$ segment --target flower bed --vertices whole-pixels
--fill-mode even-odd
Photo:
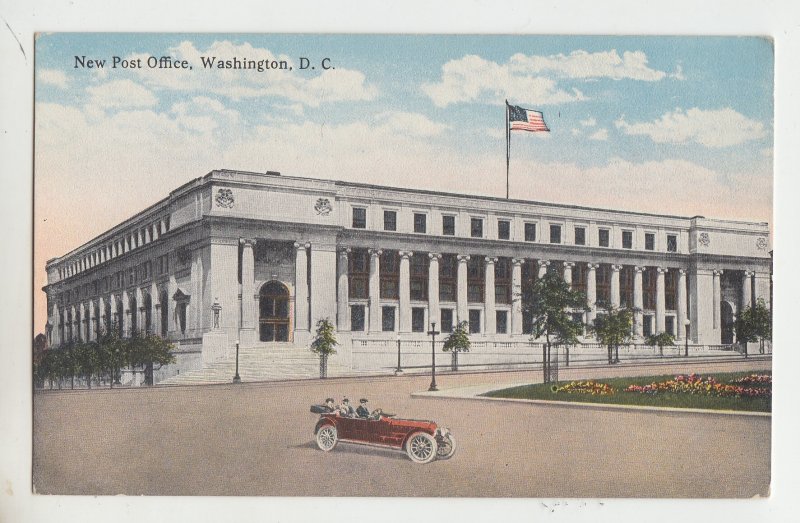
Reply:
[[[646,394],[675,393],[684,394],[693,394],[723,397],[766,397],[771,396],[771,388],[761,387],[745,387],[741,384],[757,383],[754,381],[740,381],[746,378],[764,379],[765,375],[755,375],[747,376],[729,384],[720,383],[713,377],[703,377],[693,373],[687,376],[679,375],[672,380],[657,382],[646,385],[630,385],[622,391],[627,392]],[[758,383],[766,383],[764,380]],[[771,385],[771,376],[769,381]]]
[[[561,392],[568,393],[599,395],[612,395],[615,391],[612,387],[604,383],[589,380],[587,381],[573,381],[560,387],[554,386],[552,388],[552,392],[557,393]]]
[[[772,379],[771,375],[763,374],[751,374],[751,375],[730,381],[730,383],[742,385],[772,385]]]

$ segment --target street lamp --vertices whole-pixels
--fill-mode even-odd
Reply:
[[[236,342],[236,353],[235,374],[233,378],[233,383],[241,383],[241,379],[239,373],[239,346],[240,344],[238,339]]]
[[[689,358],[688,357],[689,333],[690,328],[691,322],[688,318],[685,321],[685,357]]]
[[[403,372],[401,366],[401,338],[399,334],[398,334],[396,338],[397,344],[397,367],[395,371],[395,375],[399,375],[404,373]]]
[[[432,380],[428,391],[438,391],[435,375],[436,368],[435,359],[435,336],[440,333],[436,329],[436,322],[431,322],[431,330],[427,334],[431,335],[432,341],[432,363],[431,370]]]

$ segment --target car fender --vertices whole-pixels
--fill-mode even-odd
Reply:
[[[416,427],[408,433],[405,437],[402,443],[402,449],[405,450],[408,441],[413,434],[420,432],[426,433],[435,438],[435,434],[436,430],[431,430],[426,428]]]
[[[335,421],[329,418],[321,418],[317,423],[314,430],[314,435],[316,435],[322,426],[326,425],[331,425],[335,427],[336,429],[336,425]]]

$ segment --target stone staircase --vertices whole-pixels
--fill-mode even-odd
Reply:
[[[292,379],[308,379],[319,378],[319,357],[306,347],[298,347],[281,343],[261,343],[251,347],[239,349],[239,375],[242,382],[270,381]],[[176,385],[230,383],[235,373],[236,363],[235,350],[231,356],[214,362],[200,369],[187,371],[157,383],[161,385]],[[332,377],[358,374],[358,372],[344,366],[328,361],[328,376]]]

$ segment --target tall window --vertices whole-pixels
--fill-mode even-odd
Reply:
[[[561,225],[551,224],[549,228],[550,230],[550,244],[561,244]]]
[[[471,237],[476,238],[483,238],[483,219],[479,218],[471,218]]]
[[[609,241],[610,233],[608,229],[598,229],[598,243],[600,247],[609,247],[610,242]]]
[[[443,235],[455,236],[455,216],[450,216],[446,215],[442,217],[443,225]]]
[[[675,235],[667,235],[667,251],[670,252],[677,252],[677,236]]]
[[[429,260],[425,253],[416,253],[410,260],[410,296],[412,300],[428,300],[428,280]]]
[[[397,215],[396,211],[384,210],[384,230],[389,231],[396,231]]]
[[[353,208],[352,225],[353,228],[358,228],[362,229],[366,228],[366,208]]]
[[[467,285],[468,302],[484,302],[485,270],[484,259],[479,256],[474,256],[468,262],[468,272]]]
[[[509,258],[499,258],[495,265],[495,302],[503,304],[510,303],[511,285],[511,266]]]
[[[481,332],[481,327],[480,323],[481,319],[481,311],[478,309],[469,309],[469,330],[470,334],[475,334]]]
[[[441,327],[441,332],[443,333],[447,332],[448,333],[453,331],[453,309],[440,309]]]
[[[524,227],[524,231],[525,241],[530,242],[536,242],[536,223],[525,223]]]
[[[365,330],[365,309],[364,305],[351,305],[351,331],[361,332]]]
[[[655,249],[655,234],[653,233],[645,233],[645,250],[651,250],[651,251]]]
[[[369,252],[365,249],[353,249],[350,254],[348,264],[349,298],[354,299],[368,299],[369,264]]]
[[[507,220],[498,220],[498,238],[501,239],[506,240],[510,239],[510,222]]]
[[[632,249],[633,239],[633,231],[622,231],[622,247],[625,249]]]
[[[395,307],[388,306],[384,306],[382,309],[382,331],[386,332],[395,330]]]
[[[508,332],[507,327],[507,321],[508,315],[507,311],[496,311],[496,330],[498,334],[505,334]]]
[[[399,286],[399,257],[397,251],[383,251],[380,258],[380,297],[383,299],[397,299]]]
[[[414,232],[423,234],[426,233],[426,223],[427,215],[423,213],[414,213]]]
[[[677,271],[673,270],[667,271],[664,276],[665,280],[665,308],[668,310],[675,310],[677,301],[676,299],[677,285]]]
[[[455,255],[448,254],[444,254],[439,264],[439,297],[441,301],[445,301],[452,302],[456,301],[457,271],[457,260]]]
[[[643,290],[643,308],[651,310],[655,309],[656,303],[657,281],[655,268],[649,267],[642,272]]]
[[[596,270],[596,298],[598,302],[610,303],[610,276],[611,270],[609,265],[601,264]]]
[[[425,309],[421,307],[413,307],[411,313],[412,311],[412,332],[425,332],[425,319],[424,317]]]
[[[575,245],[586,245],[586,231],[585,227],[575,227],[574,231],[575,237]]]

